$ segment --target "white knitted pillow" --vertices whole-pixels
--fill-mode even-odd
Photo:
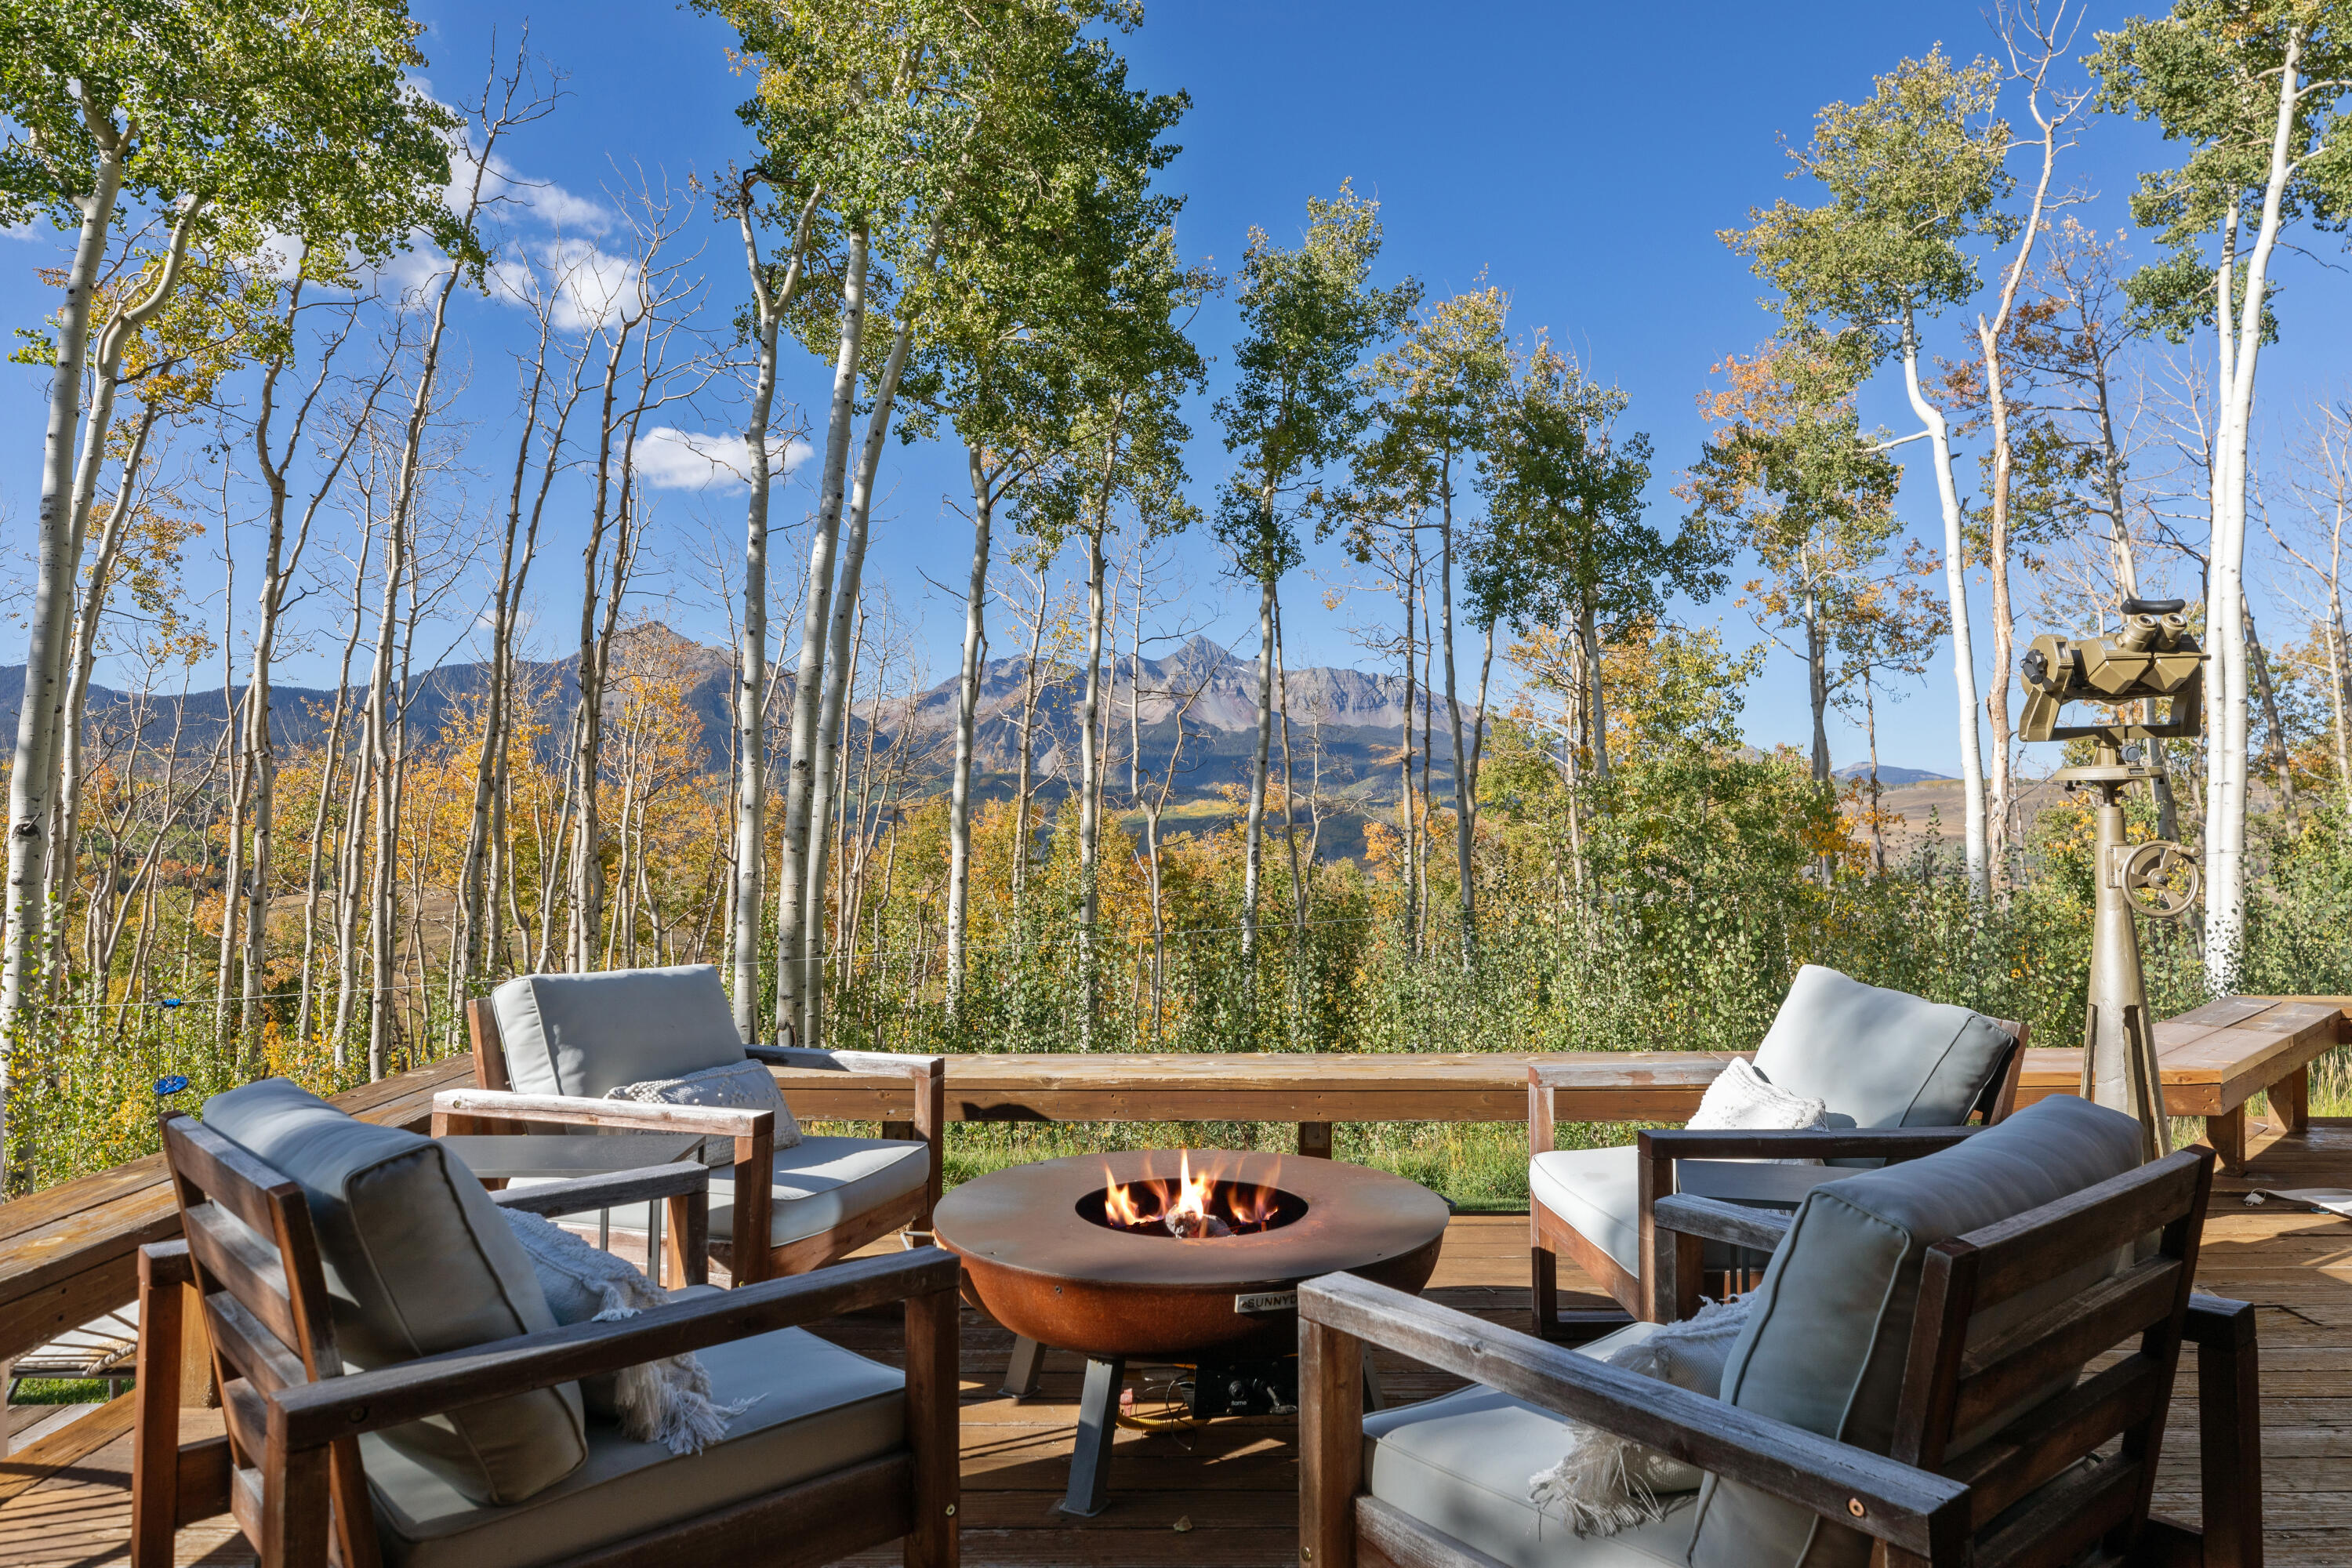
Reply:
[[[1826,1125],[1825,1101],[1796,1095],[1769,1083],[1746,1058],[1733,1058],[1707,1088],[1696,1110],[1685,1126],[1694,1130],[1804,1130]]]
[[[1826,1126],[1827,1110],[1823,1100],[1791,1094],[1769,1082],[1746,1058],[1734,1058],[1708,1087],[1686,1127],[1693,1130],[1806,1130]],[[1780,1163],[1819,1164],[1819,1159],[1776,1161]]]
[[[711,1106],[744,1110],[772,1110],[775,1114],[773,1146],[780,1151],[801,1143],[803,1133],[764,1064],[748,1059],[698,1070],[675,1079],[645,1080],[619,1086],[608,1090],[604,1098],[650,1103]]]

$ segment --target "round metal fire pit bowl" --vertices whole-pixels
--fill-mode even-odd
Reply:
[[[1177,1358],[1192,1353],[1280,1355],[1296,1349],[1296,1312],[1285,1297],[1302,1279],[1345,1270],[1409,1291],[1419,1291],[1435,1267],[1449,1213],[1444,1199],[1402,1177],[1332,1160],[1198,1149],[1190,1152],[1191,1165],[1244,1186],[1268,1185],[1304,1202],[1305,1213],[1290,1223],[1260,1232],[1196,1240],[1108,1229],[1081,1214],[1081,1203],[1108,1184],[1179,1176],[1179,1152],[1153,1151],[1066,1157],[994,1173],[955,1188],[934,1212],[937,1240],[963,1259],[966,1296],[1019,1337],[1097,1358]]]

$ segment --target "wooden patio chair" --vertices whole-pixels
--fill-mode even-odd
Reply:
[[[1757,1206],[1792,1209],[1811,1185],[1841,1173],[1834,1169],[1757,1163],[1738,1147],[1743,1131],[1703,1131],[1637,1147],[1562,1150],[1557,1147],[1552,1093],[1577,1069],[1533,1063],[1528,1069],[1531,1304],[1538,1336],[1575,1340],[1609,1332],[1630,1320],[1667,1321],[1672,1313],[1654,1259],[1662,1242],[1650,1216],[1657,1198],[1681,1190]],[[1754,1059],[1758,1071],[1778,1088],[1827,1103],[1832,1129],[1918,1129],[1998,1122],[2014,1108],[2029,1027],[1857,982],[1820,965],[1801,969]],[[1563,1256],[1597,1281],[1622,1310],[1560,1312],[1557,1260]],[[1706,1250],[1706,1268],[1720,1276],[1761,1267],[1759,1256],[1713,1243]],[[1857,1146],[1845,1163],[1872,1163],[1882,1152]]]
[[[436,1096],[436,1135],[590,1130],[702,1131],[733,1142],[733,1160],[712,1182],[711,1253],[739,1283],[817,1269],[894,1231],[925,1232],[943,1186],[944,1058],[747,1045],[739,1037],[715,967],[521,976],[466,1005],[477,1087]],[[744,1061],[844,1073],[910,1100],[908,1120],[883,1122],[881,1138],[808,1136],[779,1148],[775,1116],[751,1109],[656,1104],[604,1097],[625,1084],[677,1078]],[[645,1228],[643,1220],[621,1210],[613,1220],[623,1230]]]
[[[536,1568],[539,1564],[819,1563],[903,1537],[908,1564],[950,1568],[957,1559],[959,1269],[954,1258],[930,1247],[724,1292],[702,1287],[627,1319],[555,1327],[535,1273],[493,1205],[565,1214],[635,1200],[678,1203],[690,1232],[700,1221],[707,1170],[685,1163],[488,1195],[466,1169],[421,1135],[355,1121],[278,1079],[215,1097],[204,1123],[173,1112],[163,1129],[185,1237],[142,1248],[141,1338],[133,1488],[133,1568],[169,1568],[176,1527],[229,1512],[268,1568]],[[698,1352],[721,1405],[751,1400],[719,1440],[688,1457],[583,1412],[579,1381],[685,1352]],[[903,1300],[908,1350],[903,1374],[826,1343],[796,1324]],[[184,1331],[192,1313],[208,1338],[227,1436],[183,1445],[179,1420]]]
[[[1849,1177],[1812,1193],[1792,1218],[1689,1196],[1662,1201],[1659,1223],[1711,1238],[1780,1241],[1714,1397],[1605,1364],[1595,1347],[1563,1348],[1349,1276],[1325,1276],[1300,1288],[1301,1563],[1314,1568],[1386,1563],[1440,1568],[1795,1568],[1795,1564],[2036,1568],[2084,1563],[2258,1568],[2263,1555],[2254,1309],[2191,1292],[2214,1155],[2200,1146],[2139,1167],[2129,1118],[2062,1096],[1934,1156]],[[1696,1489],[1657,1497],[1656,1517],[1611,1536],[1580,1536],[1527,1500],[1526,1480],[1574,1446],[1566,1418],[1627,1438],[1703,1473]],[[2149,1512],[2181,1340],[2196,1343],[2202,1524],[2195,1529]],[[1364,1345],[1376,1343],[1467,1380],[1471,1389],[1366,1417],[1360,1403]]]

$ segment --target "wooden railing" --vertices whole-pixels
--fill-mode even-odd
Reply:
[[[1524,1122],[1530,1063],[1575,1066],[1552,1104],[1558,1121],[1673,1123],[1686,1118],[1729,1053],[1410,1054],[971,1055],[949,1058],[946,1108],[951,1121],[1296,1122],[1302,1153],[1328,1154],[1335,1123],[1418,1121]],[[160,1156],[152,1156],[0,1205],[0,1363],[134,1299],[136,1248],[179,1234],[178,1216]],[[2308,1061],[2339,1041],[2352,1040],[2352,997],[2230,998],[2158,1026],[2170,1110],[2207,1117],[2225,1157],[2242,1154],[2244,1103],[2267,1088],[2299,1118]],[[470,1081],[469,1058],[460,1057],[341,1094],[334,1102],[364,1120],[424,1130],[435,1092]],[[789,1102],[803,1120],[892,1121],[909,1114],[904,1091],[871,1083],[842,1086],[839,1075],[779,1069]],[[2074,1089],[2080,1067],[2075,1049],[2029,1051],[2020,1101]]]

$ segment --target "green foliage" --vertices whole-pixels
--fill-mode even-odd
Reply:
[[[2144,174],[2130,204],[2137,223],[2156,230],[2166,255],[2126,281],[2132,301],[2176,343],[2213,318],[2221,298],[2217,271],[2252,239],[2269,183],[2290,43],[2296,50],[2297,94],[2292,106],[2284,150],[2292,167],[2278,209],[2283,223],[2306,219],[2320,228],[2340,228],[2352,215],[2352,138],[2339,108],[2352,82],[2352,10],[2340,0],[2177,0],[2167,16],[2134,18],[2114,32],[2102,32],[2090,65],[2100,80],[2100,107],[2158,124],[2166,140],[2188,144],[2179,165]],[[2239,268],[2230,279],[2231,315],[2243,307],[2244,273]],[[2265,342],[2276,335],[2265,299],[2262,331]]]
[[[1246,577],[1276,580],[1301,559],[1296,520],[1300,508],[1296,488],[1309,483],[1360,437],[1371,419],[1356,372],[1365,352],[1402,327],[1420,290],[1410,281],[1388,290],[1371,287],[1369,275],[1382,242],[1377,202],[1358,197],[1345,181],[1333,199],[1308,198],[1308,228],[1297,248],[1279,248],[1263,229],[1252,227],[1239,274],[1237,298],[1244,334],[1234,352],[1237,383],[1214,405],[1227,451],[1236,455],[1236,468],[1220,493],[1214,528]],[[1307,510],[1320,504],[1318,491],[1305,498]]]
[[[1612,642],[1637,622],[1656,619],[1675,595],[1703,603],[1725,584],[1720,566],[1728,555],[1705,530],[1688,530],[1671,542],[1643,518],[1652,448],[1646,434],[1618,439],[1612,426],[1629,401],[1619,388],[1601,386],[1548,343],[1538,343],[1499,416],[1481,476],[1491,500],[1489,530],[1467,574],[1468,596],[1475,621],[1506,620],[1524,632],[1537,626],[1591,626]]]
[[[107,148],[119,148],[124,197],[177,208],[203,235],[249,247],[266,231],[290,237],[306,246],[305,264],[340,273],[346,260],[378,262],[423,226],[446,248],[479,261],[479,251],[439,202],[449,174],[447,137],[458,121],[409,82],[404,73],[425,63],[403,0],[340,0],[324,9],[279,0],[9,0],[0,6],[0,117],[9,122],[0,151],[0,226],[45,215],[62,226],[78,226]]]
[[[1915,311],[1928,313],[1967,299],[1978,286],[1976,261],[1964,246],[1971,236],[2004,230],[1997,204],[2012,184],[2002,164],[2011,141],[2008,125],[1993,115],[2001,73],[1990,60],[1957,67],[1938,49],[1874,79],[1873,97],[1860,104],[1832,103],[1819,112],[1809,147],[1790,150],[1793,178],[1807,174],[1826,190],[1828,201],[1811,208],[1783,199],[1768,211],[1752,211],[1750,229],[1723,231],[1719,238],[1751,260],[1758,276],[1780,290],[1779,307],[1792,331],[1843,330],[1846,351],[1873,364],[1888,353]]]

